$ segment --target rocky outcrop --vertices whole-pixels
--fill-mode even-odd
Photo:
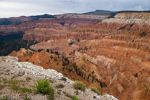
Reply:
[[[145,12],[141,13],[143,12],[140,13],[136,12],[138,13],[134,12],[133,13],[131,12],[123,12],[121,13],[117,13],[113,18],[109,18],[105,20],[102,21],[105,22],[110,23],[114,23],[115,22],[120,24],[124,23],[128,24],[133,23],[137,23],[141,25],[148,24],[150,24],[149,21],[149,17],[150,13]]]
[[[69,99],[69,96],[66,95],[75,95],[80,99],[86,100],[90,99],[91,100],[97,100],[101,99],[106,100],[106,99],[117,100],[117,99],[110,95],[106,94],[102,95],[98,95],[95,93],[86,88],[84,92],[79,90],[78,91],[78,95],[76,95],[75,91],[76,91],[71,84],[75,82],[71,80],[66,77],[65,77],[60,73],[52,69],[48,69],[46,70],[44,69],[40,66],[33,65],[32,63],[26,62],[18,62],[18,58],[9,56],[2,57],[0,57],[0,75],[1,73],[0,81],[0,90],[1,94],[0,95],[1,99],[5,99],[3,98],[7,97],[7,99],[18,99],[22,100],[27,96],[28,98],[29,96],[31,100],[39,99],[43,100],[47,100],[47,95],[43,95],[39,93],[37,94],[31,93],[37,90],[34,89],[37,80],[39,79],[43,79],[45,78],[54,83],[50,86],[52,86],[54,90],[54,100],[63,99]],[[15,85],[16,86],[27,89],[29,88],[33,91],[27,93],[21,92],[18,90],[14,90],[9,87],[12,87],[6,84],[13,84],[13,82],[16,82]],[[61,88],[56,88],[60,83],[65,87]],[[4,84],[5,82],[5,86]],[[59,94],[58,92],[59,90]]]

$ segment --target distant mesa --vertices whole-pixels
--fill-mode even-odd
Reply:
[[[89,12],[85,13],[82,14],[86,14],[97,15],[113,15],[117,13],[118,13],[118,11],[114,11],[102,10],[97,10]]]

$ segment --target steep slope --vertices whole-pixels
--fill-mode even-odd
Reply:
[[[106,94],[102,96],[95,93],[86,88],[84,92],[79,90],[77,95],[75,91],[72,84],[75,82],[65,77],[60,73],[52,69],[48,69],[46,70],[44,69],[40,66],[33,65],[32,63],[26,62],[18,62],[18,58],[14,57],[6,56],[2,56],[4,57],[0,57],[0,71],[1,75],[0,80],[0,93],[1,91],[0,98],[3,99],[16,99],[23,100],[28,98],[26,97],[30,98],[30,100],[40,99],[41,100],[49,100],[48,97],[48,95],[39,93],[37,92],[36,94],[37,89],[36,88],[37,80],[42,79],[47,79],[52,83],[51,85],[54,90],[54,99],[52,100],[60,100],[69,99],[70,95],[74,95],[80,99],[85,100],[89,100],[87,99],[93,100],[104,99],[104,100],[108,99],[117,100],[117,99],[110,95]],[[60,85],[61,83],[61,87],[59,87]]]
[[[99,67],[97,67],[99,75],[97,76],[101,77],[101,81],[106,83],[107,87],[106,91],[111,94],[122,100],[133,99],[139,100],[144,99],[149,99],[149,92],[146,92],[148,89],[150,85],[149,81],[149,68],[150,64],[149,61],[150,61],[149,57],[150,51],[149,38],[149,13],[131,13],[127,12],[129,13],[120,13],[114,16],[114,18],[105,19],[100,23],[96,25],[91,26],[87,26],[87,28],[92,30],[95,31],[95,34],[100,33],[107,33],[110,35],[109,36],[99,40],[95,43],[89,45],[88,41],[83,44],[83,42],[81,47],[86,44],[89,48],[86,50],[81,50],[74,53],[78,56],[78,57],[83,55],[84,53],[85,58],[92,63],[96,64]]]
[[[81,77],[92,83],[96,84],[103,93],[108,93],[113,95],[119,99],[124,100],[149,100],[150,98],[149,94],[150,94],[149,90],[150,84],[149,80],[149,76],[150,68],[149,70],[150,62],[149,64],[150,58],[150,47],[149,42],[150,44],[149,19],[150,13],[144,12],[136,13],[138,12],[123,12],[115,15],[114,17],[106,19],[101,22],[97,24],[74,28],[68,31],[67,29],[60,29],[60,32],[58,29],[54,29],[50,27],[42,27],[42,29],[38,28],[27,32],[24,36],[24,39],[28,40],[45,41],[29,47],[33,50],[37,51],[38,49],[51,50],[57,51],[61,54],[72,59],[76,62],[79,67],[79,72]],[[35,34],[39,32],[41,34]],[[47,36],[49,38],[43,38]],[[35,37],[38,36],[40,37]]]

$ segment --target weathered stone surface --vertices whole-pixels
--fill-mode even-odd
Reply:
[[[27,93],[17,92],[11,89],[7,86],[3,85],[4,77],[5,79],[5,81],[19,80],[23,80],[22,81],[19,85],[19,87],[25,87],[30,88],[35,86],[37,80],[45,78],[52,81],[53,82],[52,86],[54,90],[54,100],[59,100],[70,99],[65,95],[74,95],[78,97],[78,99],[85,100],[97,100],[101,99],[104,100],[108,99],[113,100],[119,100],[117,99],[111,95],[106,94],[104,95],[98,95],[90,90],[86,88],[84,92],[79,90],[78,91],[78,95],[76,95],[75,90],[71,84],[75,82],[71,80],[66,77],[65,77],[60,73],[55,70],[51,69],[46,69],[48,70],[43,69],[43,67],[34,65],[32,63],[26,62],[18,62],[18,58],[9,56],[2,56],[4,57],[0,57],[0,72],[3,72],[14,73],[9,75],[1,74],[0,80],[1,78],[0,91],[1,92],[0,96],[1,100],[4,96],[11,97],[9,98],[13,99],[12,97],[18,96],[17,99],[22,100],[21,97],[26,96],[31,97],[37,97],[35,98],[29,98],[32,100],[38,99],[41,100],[47,100],[46,95],[44,96],[43,95],[39,93],[37,94],[31,93]],[[61,83],[65,86],[62,88],[57,88],[55,87]],[[27,77],[29,78],[30,76],[31,80],[30,81],[26,81]],[[59,80],[63,78],[67,79],[65,81],[61,80]],[[58,90],[59,91],[61,90],[60,94],[58,94]],[[23,74],[21,76],[21,73],[25,73]],[[44,98],[41,98],[39,97],[43,97]],[[7,84],[6,82],[5,84]],[[16,85],[18,85],[17,83]],[[23,84],[25,85],[22,85]]]

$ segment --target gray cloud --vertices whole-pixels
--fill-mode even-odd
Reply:
[[[25,15],[34,15],[47,13],[50,14],[70,13],[82,13],[90,11],[93,11],[97,9],[102,10],[120,11],[121,10],[149,10],[150,8],[149,3],[150,5],[150,1],[148,0],[0,0],[0,17],[20,16]]]

